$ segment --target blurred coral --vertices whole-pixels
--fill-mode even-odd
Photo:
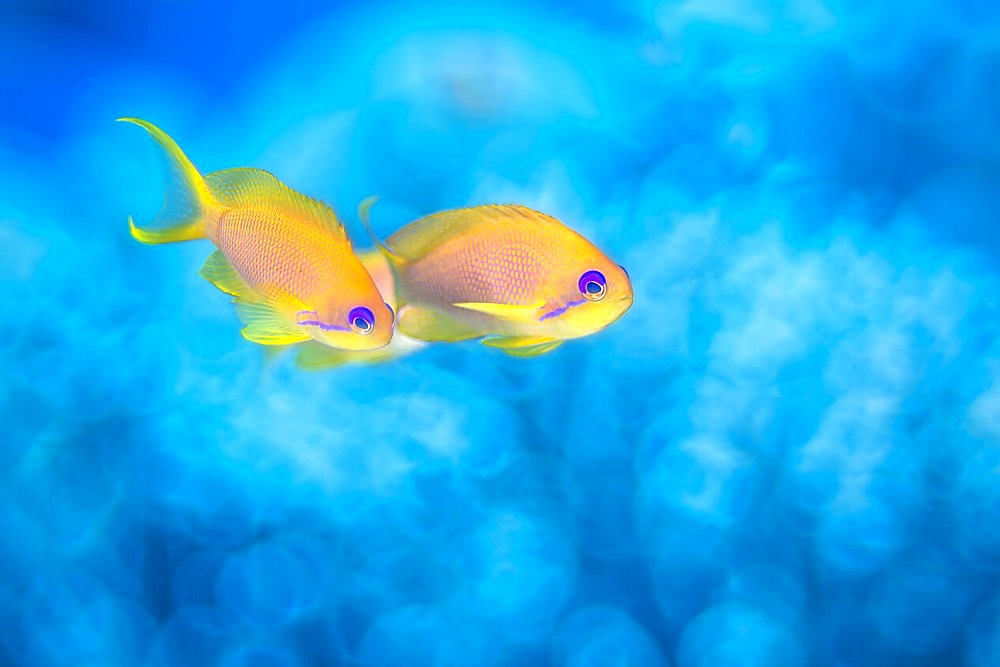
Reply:
[[[998,290],[1000,4],[982,1],[614,2],[513,2],[491,15],[444,4],[215,3],[14,2],[0,9],[0,459],[0,663],[22,665],[641,665],[1000,665],[1000,320]],[[369,194],[383,198],[372,223],[381,235],[436,209],[512,201],[554,214],[629,267],[636,305],[615,327],[534,360],[512,359],[473,343],[432,347],[393,363],[310,374],[241,340],[229,302],[197,276],[207,244],[142,249],[128,237],[126,214],[154,214],[162,176],[143,139],[112,121],[133,114],[161,123],[210,170],[245,164],[268,169],[297,189],[332,202],[360,247],[367,245],[352,211]]]

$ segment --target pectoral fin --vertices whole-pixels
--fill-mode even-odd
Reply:
[[[411,305],[407,305],[400,309],[397,319],[398,330],[404,334],[423,341],[436,341],[453,342],[471,339],[482,335],[482,333],[435,311]]]
[[[563,340],[538,336],[494,336],[483,339],[483,344],[489,346],[498,348],[513,356],[522,357],[528,357],[540,355],[550,351],[562,344]]]
[[[239,317],[246,325],[242,330],[242,335],[248,340],[264,345],[286,345],[309,340],[310,336],[304,332],[302,328],[295,324],[287,314],[288,308],[279,299],[251,300],[238,297],[234,303]]]
[[[220,290],[235,297],[247,297],[253,293],[252,288],[247,284],[221,252],[216,250],[207,258],[200,271],[200,275]]]
[[[490,303],[479,303],[469,302],[452,304],[456,307],[491,315],[510,321],[519,322],[534,322],[538,320],[537,312],[546,302],[539,301],[532,304],[524,305],[517,305]]]

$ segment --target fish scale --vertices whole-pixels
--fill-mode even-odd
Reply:
[[[430,296],[441,299],[467,299],[471,295],[475,300],[487,302],[500,301],[525,304],[532,301],[532,289],[544,275],[544,262],[540,256],[522,244],[518,244],[487,251],[475,247],[450,253],[446,252],[415,263],[405,269],[406,282],[415,288],[414,293],[419,293],[421,285],[425,286]],[[440,275],[452,275],[463,288],[450,289],[450,284],[439,280]]]
[[[295,225],[295,221],[269,217],[265,213],[251,210],[228,211],[209,232],[209,236],[252,287],[259,288],[276,285],[284,285],[305,299],[322,296],[329,290],[323,283],[325,279],[338,277],[336,269],[342,254],[334,240],[307,225]]]

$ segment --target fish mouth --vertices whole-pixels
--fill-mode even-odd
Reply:
[[[619,318],[629,309],[633,302],[633,297],[629,295],[621,298],[612,305],[611,312],[612,321],[616,320]]]

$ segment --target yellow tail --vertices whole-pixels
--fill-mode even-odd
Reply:
[[[164,206],[149,228],[138,228],[130,215],[129,224],[132,236],[142,243],[159,244],[205,238],[204,217],[206,205],[215,200],[201,175],[176,143],[165,133],[154,125],[141,119],[126,117],[117,120],[133,123],[145,129],[164,151],[169,173]]]

